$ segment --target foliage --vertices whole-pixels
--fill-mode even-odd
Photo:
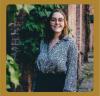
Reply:
[[[35,61],[39,52],[39,47],[41,39],[43,38],[45,34],[44,32],[47,19],[51,12],[54,8],[63,8],[63,9],[68,5],[37,5],[39,4],[34,5],[30,4],[32,5],[26,5],[22,4],[24,5],[16,5],[17,12],[16,10],[15,14],[16,13],[15,19],[16,23],[20,24],[20,31],[17,33],[19,33],[20,41],[19,45],[20,45],[22,46],[18,47],[18,51],[16,56],[17,60],[17,63],[20,64],[21,72],[24,78],[24,73],[25,75],[26,77],[26,73],[31,74],[32,77],[33,75],[33,70],[34,72],[33,68],[34,70]],[[7,82],[8,86],[10,83],[11,82],[15,84],[16,83],[11,81],[11,77],[8,75],[7,80],[8,84]],[[19,84],[17,80],[17,84],[16,87]],[[11,20],[11,16],[10,18],[8,13],[8,16]],[[8,24],[6,25],[9,25],[9,21]],[[12,7],[11,5],[10,7]],[[16,30],[15,28],[14,30]],[[8,72],[6,73],[8,74]],[[23,79],[22,81],[24,81]],[[11,21],[10,22],[11,24]],[[17,79],[18,81],[18,78]],[[9,89],[9,86],[8,87]]]
[[[36,57],[39,51],[39,45],[41,40],[44,36],[45,34],[44,32],[47,19],[51,12],[54,8],[64,8],[68,5],[30,5],[30,7],[27,5],[28,6],[24,5],[23,9],[24,11],[26,10],[30,10],[25,12],[29,14],[28,15],[27,20],[25,20],[22,26],[22,28],[20,32],[21,45],[22,45],[20,49],[21,53],[21,55],[19,51],[20,56],[18,56],[23,58],[21,59],[26,58],[28,58],[23,60],[28,60],[23,62],[26,64],[26,61],[30,67],[29,63],[34,64]],[[24,53],[24,57],[22,56]],[[31,59],[28,59],[29,58]],[[30,62],[27,62],[28,61]]]
[[[82,77],[86,79],[90,79],[89,78],[93,77],[93,64],[86,64],[85,66],[85,63],[82,71],[83,75]]]
[[[7,21],[7,25],[11,24],[10,23],[15,21],[19,23],[18,19],[16,18],[20,18],[16,16],[16,14],[22,13],[22,15],[18,15],[22,18],[22,17],[26,19],[22,19],[23,24],[19,27],[21,28],[19,32],[20,40],[20,45],[19,50],[17,54],[18,65],[19,63],[22,73],[24,69],[25,72],[29,71],[33,76],[33,73],[31,71],[33,70],[36,58],[39,52],[39,45],[41,40],[44,36],[45,34],[44,32],[47,19],[51,12],[54,8],[58,8],[67,9],[67,5],[59,5],[55,4],[47,5],[37,5],[39,4],[33,5],[34,4],[28,5],[24,5],[24,4],[22,5],[9,5],[9,7],[7,11],[8,12],[7,15],[8,20]],[[18,66],[13,59],[11,59],[12,58],[8,56],[6,56],[10,58],[10,61],[9,63],[7,58],[7,88],[7,89],[11,88],[11,84],[12,82],[15,86],[16,88],[19,84],[19,76],[20,78],[19,68],[11,67],[14,66]],[[86,42],[88,41],[87,38],[88,39],[90,32],[90,27],[89,12],[84,15],[84,20],[86,24],[85,23],[86,31]],[[7,48],[10,49],[12,48],[8,48],[11,42],[10,43],[11,38],[9,38],[10,34],[8,27],[7,28]],[[93,74],[94,73],[89,73],[90,70],[86,69],[84,69],[86,73],[84,73],[84,78],[88,78],[92,76]],[[27,16],[23,17],[24,13],[23,15],[22,11],[26,12]],[[13,77],[16,76],[16,75],[13,74],[17,74],[17,76],[18,77]],[[71,30],[69,29],[68,31],[70,32]],[[7,54],[8,52],[10,50],[7,50]],[[13,70],[17,70],[16,72]],[[12,63],[10,64],[11,61],[13,64]],[[87,13],[87,8],[86,11]],[[88,45],[87,43],[86,45]],[[12,75],[12,79],[11,77]],[[10,73],[11,72],[13,73]]]
[[[19,84],[19,80],[21,75],[19,70],[18,63],[17,65],[15,61],[11,56],[7,55],[6,68],[6,74],[7,72],[6,76],[7,80],[6,78],[7,82],[6,80],[7,85],[7,89],[8,89],[12,88],[11,84],[15,85],[14,86],[14,89],[15,87],[16,89]]]
[[[84,63],[82,67],[82,76],[80,80],[80,84],[78,86],[79,91],[92,91],[93,89],[93,62],[91,63]]]
[[[8,25],[10,22],[14,22],[16,18],[15,17],[17,10],[17,9],[16,5],[8,5],[7,8],[7,15],[10,15],[8,16],[7,17]]]

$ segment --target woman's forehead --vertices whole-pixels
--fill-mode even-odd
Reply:
[[[52,15],[53,18],[63,18],[65,17],[61,14],[63,13],[58,12],[54,12]]]

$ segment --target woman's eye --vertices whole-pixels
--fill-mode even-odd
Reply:
[[[63,22],[65,20],[61,18],[57,20],[60,22]]]
[[[62,22],[65,20],[63,18],[59,18],[57,19],[51,19],[52,22],[57,22],[55,21]]]
[[[51,21],[56,21],[56,19],[51,19]]]

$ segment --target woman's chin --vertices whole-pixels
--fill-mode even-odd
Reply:
[[[61,30],[52,30],[56,33],[61,33],[63,31]]]

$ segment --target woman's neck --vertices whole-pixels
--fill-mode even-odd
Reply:
[[[55,33],[54,36],[53,40],[54,39],[55,40],[59,40],[59,36],[61,35],[60,31],[59,33]]]

